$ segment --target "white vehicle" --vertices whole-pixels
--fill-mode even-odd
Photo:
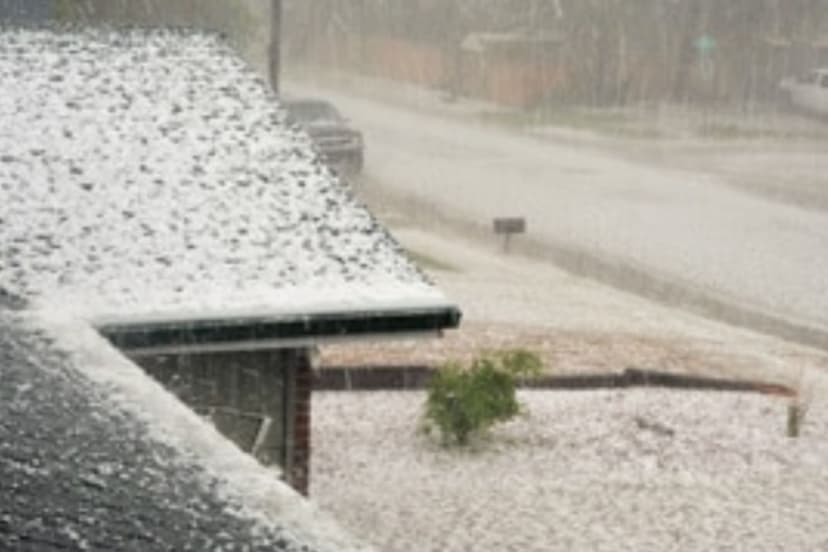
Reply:
[[[828,115],[828,68],[819,68],[811,71],[803,76],[796,78],[792,78],[783,80],[780,86],[788,95],[790,101],[793,106],[824,115]]]

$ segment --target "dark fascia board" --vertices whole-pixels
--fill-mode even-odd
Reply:
[[[201,346],[231,346],[235,344],[258,342],[277,342],[318,341],[366,338],[370,336],[385,337],[403,336],[422,333],[438,333],[443,330],[458,328],[462,314],[457,307],[445,307],[414,310],[344,313],[324,313],[300,316],[272,318],[197,320],[188,322],[117,324],[99,326],[97,330],[122,351]]]

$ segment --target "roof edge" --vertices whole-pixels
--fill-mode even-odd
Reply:
[[[249,348],[251,343],[267,343],[274,347],[316,343],[373,337],[391,338],[425,334],[439,334],[442,330],[458,328],[462,315],[461,311],[455,306],[414,309],[344,313],[335,312],[279,317],[254,317],[229,320],[225,319],[166,322],[103,324],[95,328],[116,347],[126,352],[145,349],[152,350],[172,349],[185,347],[191,349],[200,346],[207,348],[231,348],[235,346]]]

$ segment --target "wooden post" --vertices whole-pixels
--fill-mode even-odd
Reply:
[[[801,407],[798,401],[789,404],[787,414],[787,433],[788,437],[793,438],[799,437],[800,431],[800,424],[802,417]]]
[[[268,64],[270,83],[272,88],[275,93],[279,94],[281,63],[281,37],[282,15],[282,0],[271,0],[271,25],[270,34],[269,57]]]

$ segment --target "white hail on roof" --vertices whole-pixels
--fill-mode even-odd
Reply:
[[[285,124],[284,114],[265,85],[218,38],[211,35],[165,31],[80,30],[69,32],[0,29],[0,190],[0,290],[29,300],[33,308],[57,308],[96,322],[244,315],[267,315],[445,306],[445,299],[402,253],[400,247],[319,161],[306,134]]]
[[[263,466],[224,437],[209,423],[179,401],[167,390],[122,355],[95,331],[73,319],[45,319],[36,315],[29,318],[21,316],[21,321],[33,330],[56,340],[67,357],[63,361],[106,391],[105,399],[90,397],[91,401],[106,400],[100,404],[93,402],[93,406],[111,413],[124,413],[142,423],[149,435],[151,445],[155,442],[171,447],[178,453],[173,460],[185,466],[195,467],[205,486],[219,498],[227,502],[226,514],[241,516],[255,522],[253,532],[274,527],[286,531],[299,542],[318,552],[367,552],[372,549],[363,546],[341,529],[335,521],[310,502],[303,499],[276,476],[277,468]]]

